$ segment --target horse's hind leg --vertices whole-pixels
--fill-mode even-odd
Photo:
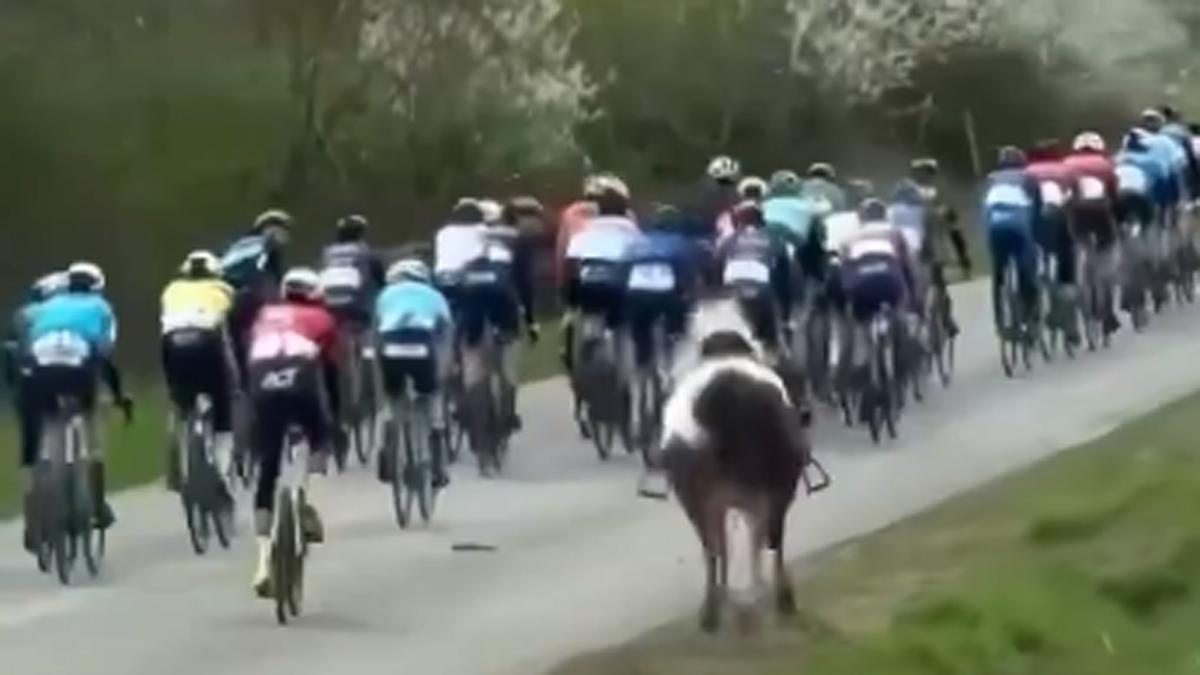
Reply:
[[[719,563],[717,556],[705,551],[706,575],[706,594],[701,608],[700,623],[702,630],[714,634],[720,628],[720,598],[718,572]]]
[[[786,507],[782,508],[775,506],[772,510],[770,517],[768,537],[768,545],[773,552],[775,587],[775,598],[777,611],[784,616],[791,616],[796,614],[797,609],[793,585],[786,564],[784,552],[784,546]]]

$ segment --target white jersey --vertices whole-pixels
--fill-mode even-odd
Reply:
[[[843,245],[851,239],[860,228],[860,219],[855,211],[845,211],[832,214],[825,219],[826,235],[825,245],[827,251],[833,252],[840,251]]]
[[[464,270],[469,264],[486,256],[489,249],[489,235],[487,226],[480,224],[474,225],[448,225],[439,230],[435,238],[435,259],[434,270],[435,274],[456,274]]]
[[[610,262],[625,262],[629,257],[634,244],[638,241],[641,234],[635,223],[628,218],[617,216],[598,216],[589,220],[585,226],[571,238],[567,248],[566,257],[571,260],[596,260]]]

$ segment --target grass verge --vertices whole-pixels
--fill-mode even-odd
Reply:
[[[754,640],[710,639],[700,635],[692,620],[665,627],[630,645],[581,657],[559,668],[560,675],[765,675],[803,672],[812,675],[908,675],[978,673],[1082,675],[1128,675],[1200,672],[1200,536],[1200,449],[1195,432],[1200,406],[1199,393],[1027,471],[950,502],[926,514],[808,561],[803,572],[801,619],[776,625]]]

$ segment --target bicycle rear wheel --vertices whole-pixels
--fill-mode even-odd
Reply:
[[[434,488],[429,441],[431,425],[422,409],[410,416],[410,427],[406,435],[410,439],[408,468],[411,499],[415,499],[416,506],[424,523],[428,524],[432,518],[436,503],[436,492]]]
[[[393,509],[398,526],[402,529],[406,529],[410,523],[411,517],[409,487],[407,480],[407,465],[408,425],[406,419],[397,419],[394,414],[389,423],[389,433],[382,452],[390,453],[392,458],[392,468],[391,493]],[[407,415],[406,409],[402,415]]]
[[[298,606],[293,598],[295,582],[294,574],[296,570],[295,561],[298,557],[297,543],[298,538],[296,517],[292,496],[288,490],[282,490],[276,501],[276,523],[271,558],[273,592],[276,618],[280,625],[286,625],[290,618],[298,615]]]

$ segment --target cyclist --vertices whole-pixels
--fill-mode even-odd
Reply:
[[[909,175],[900,181],[893,192],[890,207],[890,220],[907,235],[912,254],[921,262],[918,290],[925,286],[925,278],[942,295],[946,303],[948,333],[952,338],[960,332],[954,316],[945,274],[945,266],[949,255],[946,249],[946,240],[950,243],[960,268],[969,276],[972,266],[965,237],[958,223],[958,214],[945,198],[940,182],[940,164],[935,158],[921,156],[910,163]],[[918,303],[915,308],[922,313],[925,309]]]
[[[1170,169],[1151,154],[1141,134],[1131,133],[1126,136],[1121,149],[1114,158],[1118,187],[1116,206],[1118,223],[1122,226],[1135,221],[1147,227],[1159,222],[1159,212],[1168,208],[1173,190]]]
[[[346,442],[340,425],[339,340],[335,319],[322,302],[319,276],[313,269],[297,268],[287,272],[282,281],[282,298],[261,308],[251,327],[248,365],[250,374],[249,389],[253,398],[254,414],[253,444],[259,464],[254,503],[254,522],[258,543],[258,563],[252,585],[260,597],[269,597],[271,590],[271,533],[276,486],[282,469],[284,443],[290,428],[302,430],[315,460],[313,467],[323,467],[331,450],[339,452]],[[312,543],[324,542],[324,528],[316,511],[306,498],[300,520],[305,539]]]
[[[342,402],[349,407],[344,416],[347,422],[353,425],[361,419],[352,412],[362,405],[369,405],[370,394],[374,389],[370,377],[372,371],[363,359],[363,340],[370,325],[375,298],[385,284],[385,269],[382,260],[372,249],[367,240],[369,221],[364,215],[352,214],[341,218],[336,222],[335,241],[323,249],[320,276],[324,303],[338,322],[345,361],[342,370],[347,379],[342,389],[345,393]]]
[[[818,215],[822,217],[826,217],[833,213],[842,212],[849,208],[849,200],[845,191],[837,183],[837,175],[836,170],[831,164],[824,162],[818,162],[811,165],[807,173],[807,179],[802,183],[801,194],[813,203]]]
[[[255,220],[250,232],[234,241],[220,258],[224,278],[235,290],[234,304],[229,317],[229,331],[234,347],[235,357],[244,382],[246,374],[246,342],[251,324],[262,306],[275,297],[284,271],[283,250],[289,241],[293,218],[286,212],[275,208],[261,213]]]
[[[220,262],[212,252],[196,251],[187,255],[180,268],[180,276],[167,285],[161,296],[161,360],[169,394],[175,408],[168,427],[173,431],[195,407],[197,398],[206,395],[211,404],[215,466],[223,481],[227,481],[231,473],[234,444],[232,418],[232,397],[237,385],[235,364],[226,324],[233,302],[234,290],[222,279]],[[179,489],[179,454],[171,451],[168,458],[168,486]],[[224,497],[232,508],[230,485],[223,482]]]
[[[484,215],[477,200],[472,198],[462,198],[453,207],[445,225],[439,229],[434,238],[434,275],[436,285],[450,303],[456,317],[460,315],[463,275],[469,263],[484,256],[487,248],[487,227],[484,222]]]
[[[1175,224],[1179,207],[1185,196],[1185,177],[1187,161],[1186,153],[1180,144],[1175,140],[1163,133],[1163,129],[1166,124],[1165,116],[1157,110],[1150,109],[1145,111],[1133,132],[1141,136],[1150,153],[1169,169],[1171,177],[1170,197],[1168,206],[1159,214],[1163,224]]]
[[[1176,141],[1183,149],[1186,156],[1185,172],[1184,172],[1186,192],[1193,199],[1200,194],[1200,168],[1193,144],[1193,135],[1190,127],[1183,119],[1179,111],[1171,106],[1165,104],[1160,110],[1164,118],[1162,133]]]
[[[96,426],[95,412],[97,371],[104,378],[117,404],[123,411],[128,422],[132,416],[132,401],[123,391],[120,374],[113,360],[117,329],[116,318],[110,305],[103,295],[106,276],[96,264],[77,261],[68,268],[68,285],[65,293],[60,293],[30,308],[27,317],[26,341],[33,369],[30,384],[40,425],[40,418],[56,411],[59,397],[66,395],[76,398],[84,415],[90,453],[88,471],[90,488],[95,504],[96,525],[103,529],[115,524],[115,515],[106,500],[106,480],[104,444]]]
[[[66,273],[56,272],[41,277],[29,288],[25,302],[14,314],[8,335],[5,340],[4,368],[5,380],[12,394],[19,431],[20,454],[18,458],[25,506],[25,522],[29,521],[30,512],[29,496],[32,485],[31,470],[37,459],[42,430],[41,419],[31,387],[33,368],[29,360],[27,339],[30,315],[34,308],[46,300],[64,291],[67,285]],[[25,533],[26,549],[32,549],[28,529]]]
[[[446,421],[444,415],[446,409],[442,397],[452,355],[453,323],[449,305],[444,295],[435,288],[429,267],[419,259],[409,258],[397,262],[388,269],[386,276],[387,285],[375,303],[375,330],[383,386],[390,400],[398,400],[407,395],[408,382],[427,407],[431,427],[430,446],[434,485],[441,489],[449,484],[443,442]],[[381,453],[378,467],[380,480],[391,483],[395,470],[390,453]]]
[[[826,238],[825,222],[816,205],[802,194],[802,182],[798,175],[788,169],[775,172],[771,179],[768,197],[761,206],[767,232],[789,250],[789,258],[797,262],[801,271],[797,278],[793,277],[791,281],[803,291],[804,286],[810,286],[815,289],[825,289],[828,273],[828,257],[825,244]]]
[[[683,216],[675,207],[663,205],[657,209],[642,235],[632,245],[625,307],[627,311],[633,343],[635,366],[640,369],[649,367],[653,359],[659,359],[659,365],[669,366],[672,354],[655,354],[653,329],[657,321],[662,320],[668,343],[672,344],[685,332],[688,312],[697,297],[699,282],[699,255],[693,241],[682,233]]]
[[[489,327],[496,330],[496,343],[504,386],[502,408],[507,412],[510,431],[520,431],[522,424],[516,408],[519,377],[519,358],[518,341],[523,326],[531,341],[539,339],[539,330],[534,314],[532,269],[534,236],[520,233],[517,227],[518,215],[514,209],[506,209],[496,202],[484,199],[478,206],[485,226],[477,234],[482,236],[482,249],[477,256],[466,263],[463,272],[463,283],[460,289],[461,327],[464,362],[477,362]],[[466,372],[480,372],[475,368]]]
[[[1038,306],[1034,236],[1042,210],[1040,187],[1035,179],[1026,173],[1027,161],[1026,154],[1018,148],[1007,145],[999,151],[996,169],[987,177],[983,191],[982,214],[993,264],[992,271],[992,295],[997,331],[1003,328],[1003,318],[1000,314],[1005,272],[1009,264],[1015,265],[1018,275],[1019,289],[1026,317],[1036,322]]]
[[[321,272],[322,294],[326,305],[338,320],[342,328],[360,333],[371,323],[371,311],[375,297],[385,284],[385,270],[382,260],[371,248],[366,238],[370,223],[365,216],[354,214],[339,219],[336,225],[335,241],[324,249],[322,256],[323,267]]]
[[[742,172],[740,163],[732,157],[723,155],[712,158],[707,168],[707,179],[702,190],[699,215],[701,219],[699,235],[711,241],[715,238],[720,220],[726,214],[740,201],[737,188]]]
[[[582,197],[568,206],[561,213],[555,237],[554,259],[556,276],[560,286],[565,286],[567,280],[565,276],[565,264],[567,248],[572,237],[584,228],[589,220],[596,215],[597,210],[596,201],[600,194],[606,175],[593,175],[584,179]]]
[[[851,366],[862,365],[859,355],[866,355],[867,350],[858,346],[866,344],[866,331],[872,319],[886,306],[895,310],[897,317],[915,313],[917,308],[913,301],[916,297],[915,255],[910,250],[904,229],[890,222],[888,208],[880,199],[870,198],[861,203],[858,211],[859,229],[842,245],[839,257],[841,269],[840,291],[846,302],[853,328],[852,339],[845,342],[841,362]],[[892,327],[901,332],[897,337],[898,344],[904,344],[906,321],[896,320]]]
[[[1077,295],[1076,280],[1076,253],[1069,220],[1069,203],[1076,186],[1075,170],[1064,161],[1067,154],[1059,140],[1047,140],[1041,142],[1030,152],[1027,173],[1037,180],[1040,186],[1043,212],[1040,221],[1041,226],[1035,234],[1035,239],[1045,259],[1053,259],[1055,263],[1055,277],[1052,281],[1064,302],[1072,303]],[[1064,330],[1066,339],[1073,344],[1079,341],[1077,321],[1064,320],[1059,322]]]
[[[633,247],[642,234],[629,212],[630,192],[625,182],[614,176],[606,176],[599,182],[598,213],[571,240],[566,253],[566,283],[563,300],[567,310],[564,323],[564,360],[568,373],[573,373],[576,358],[575,325],[577,316],[599,316],[615,336],[616,362],[621,379],[617,386],[623,386],[628,380],[628,373],[624,307],[628,278],[628,268]],[[577,417],[581,410],[581,402],[576,391],[575,406]]]
[[[791,316],[792,296],[791,260],[783,240],[770,232],[761,205],[747,200],[734,209],[734,221],[737,231],[723,243],[716,255],[721,265],[723,286],[734,294],[753,329],[756,338],[775,358],[777,362],[782,360],[784,326]]]
[[[1098,133],[1085,132],[1078,135],[1073,143],[1073,153],[1064,159],[1064,164],[1073,174],[1075,182],[1070,203],[1070,219],[1077,240],[1094,242],[1096,253],[1104,263],[1100,267],[1112,274],[1113,259],[1119,239],[1116,217],[1119,187],[1115,164],[1108,155],[1105,141]],[[1105,308],[1106,330],[1110,333],[1116,331],[1120,325],[1113,305]]]

